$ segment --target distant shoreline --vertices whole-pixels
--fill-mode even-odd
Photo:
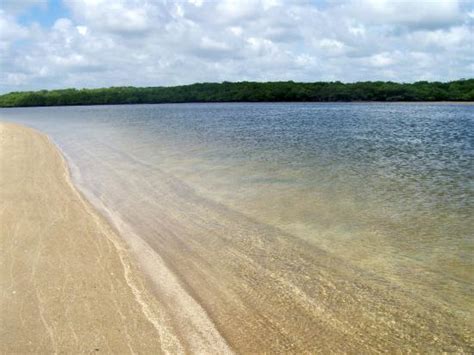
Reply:
[[[447,82],[417,82],[408,84],[391,82],[360,82],[352,83],[330,82],[315,82],[311,83],[290,81],[282,82],[243,82],[199,83],[188,85],[165,87],[116,87],[92,89],[80,89],[46,90],[23,92],[12,92],[0,96],[0,107],[70,106],[79,105],[144,104],[177,103],[212,103],[247,102],[308,102],[313,103],[340,102],[474,102],[474,79],[463,80]]]
[[[474,106],[474,101],[323,101],[319,102],[315,101],[311,102],[307,101],[233,101],[199,102],[189,101],[191,102],[174,102],[152,103],[127,103],[105,104],[82,104],[60,105],[53,105],[23,106],[0,106],[0,109],[31,108],[65,107],[105,106],[129,106],[152,105],[169,105],[192,104],[319,104],[323,105],[340,104],[410,104],[417,105],[415,104],[424,105],[459,105]]]

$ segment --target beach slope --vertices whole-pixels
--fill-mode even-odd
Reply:
[[[115,232],[92,208],[72,186],[66,165],[61,155],[47,137],[31,129],[8,123],[0,123],[0,353],[53,352],[159,352],[163,350],[180,352],[179,341],[160,327],[158,306],[148,292],[137,266],[129,259],[126,249]]]

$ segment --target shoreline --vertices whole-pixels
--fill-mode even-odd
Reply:
[[[0,123],[0,164],[5,174],[0,174],[0,199],[4,204],[0,210],[0,227],[8,232],[1,236],[0,269],[1,288],[0,301],[1,318],[7,326],[0,329],[0,352],[45,352],[106,351],[110,352],[229,353],[234,349],[243,352],[294,352],[471,351],[474,346],[469,324],[442,307],[415,296],[410,289],[402,289],[351,266],[341,259],[296,239],[277,229],[265,226],[200,196],[162,171],[156,171],[155,179],[180,193],[168,196],[168,188],[149,190],[149,201],[160,201],[150,212],[145,209],[146,200],[131,199],[129,208],[121,211],[109,210],[115,205],[89,191],[73,161],[45,135],[30,128],[8,123]],[[97,347],[89,349],[91,333],[100,336]],[[38,321],[25,327],[25,313]],[[114,177],[110,184],[120,188],[120,178]],[[93,308],[95,313],[82,315],[81,310]],[[92,323],[86,333],[84,329],[98,317],[99,325]],[[20,277],[25,279],[21,286],[15,283]],[[114,169],[104,160],[105,169]],[[15,248],[19,241],[25,248]],[[46,336],[50,342],[40,342]]]
[[[236,102],[240,101],[255,102],[279,102],[292,101],[296,102],[359,101],[436,101],[440,100],[459,101],[473,101],[471,91],[473,87],[474,79],[460,79],[447,82],[433,82],[421,81],[410,83],[404,83],[388,81],[371,81],[343,83],[339,81],[325,82],[263,81],[217,82],[207,82],[170,86],[158,86],[136,87],[132,86],[100,88],[73,88],[50,90],[10,92],[0,95],[0,106],[31,106],[73,104],[122,104],[190,102]]]
[[[5,353],[18,352],[138,352],[184,352],[187,347],[174,327],[166,318],[166,314],[151,290],[141,268],[129,253],[129,248],[110,224],[95,209],[74,186],[65,159],[48,137],[30,128],[14,124],[0,122],[0,161],[2,173],[0,177],[0,192],[2,204],[0,224],[2,232],[0,273],[1,277],[0,312],[3,325],[0,329],[0,351]]]
[[[474,106],[474,101],[379,101],[373,100],[375,101],[197,101],[175,102],[147,103],[126,103],[94,104],[90,103],[84,104],[58,105],[23,106],[0,106],[0,109],[38,108],[64,107],[111,106],[129,106],[152,105],[169,105],[192,104],[324,104],[400,104],[414,104],[427,105],[431,104],[436,105],[457,105]]]

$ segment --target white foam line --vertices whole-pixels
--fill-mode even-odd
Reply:
[[[164,351],[168,353],[184,353],[185,349],[176,335],[177,331],[173,331],[173,326],[166,318],[170,317],[174,318],[186,343],[194,353],[228,354],[233,353],[223,336],[219,332],[205,310],[183,287],[176,276],[165,264],[161,257],[141,238],[134,231],[130,225],[125,222],[116,214],[109,210],[99,198],[79,184],[78,188],[97,209],[101,211],[120,233],[135,255],[139,256],[140,265],[151,279],[161,294],[165,295],[166,299],[173,299],[174,308],[171,314],[167,317],[163,308],[159,313],[151,308],[143,297],[142,293],[134,280],[127,251],[121,244],[106,231],[103,232],[113,244],[117,250],[124,269],[124,274],[127,284],[131,289],[145,316],[153,325],[158,332]],[[75,192],[87,211],[103,229],[103,224],[99,217],[76,188],[71,179],[68,165],[80,180],[80,170],[68,159],[69,165],[66,161],[67,156],[63,151],[61,157],[65,166],[65,177],[67,182]]]

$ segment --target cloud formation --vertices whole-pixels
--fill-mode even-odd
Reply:
[[[185,1],[151,0],[63,0],[63,7],[68,10],[64,17],[55,19],[50,27],[43,25],[32,16],[29,22],[21,21],[21,13],[37,6],[48,7],[48,3],[38,0],[8,1],[0,9],[0,91],[71,87],[102,87],[123,85],[150,86],[182,84],[207,81],[277,80],[314,81],[338,80],[346,82],[364,80],[388,80],[410,82],[420,80],[450,80],[474,76],[474,7],[471,2],[440,0],[429,1],[353,0],[343,1],[223,0],[219,1],[191,0]]]

